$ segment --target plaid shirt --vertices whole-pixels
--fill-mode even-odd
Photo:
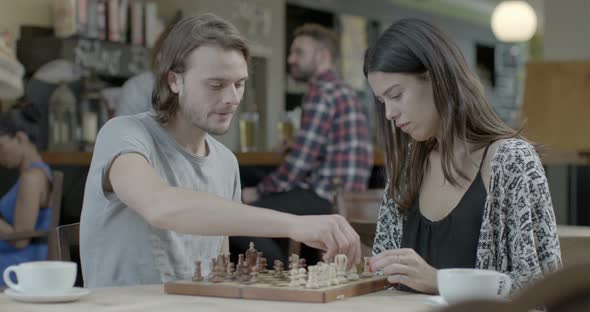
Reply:
[[[340,182],[343,189],[350,191],[366,190],[372,168],[373,156],[366,118],[356,97],[353,90],[337,77],[333,71],[326,71],[310,81],[309,89],[303,101],[300,127],[281,166],[274,172],[264,178],[257,186],[258,193],[262,195],[275,192],[283,192],[291,190],[297,187],[314,190],[317,195],[332,202],[336,181]]]

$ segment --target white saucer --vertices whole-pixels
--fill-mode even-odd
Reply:
[[[45,294],[43,293],[29,294],[17,291],[10,288],[7,288],[4,292],[7,296],[17,301],[35,303],[48,303],[65,302],[69,302],[74,301],[80,298],[89,294],[91,290],[77,287],[75,287],[70,290],[64,293],[49,293]]]
[[[429,296],[426,300],[426,304],[434,306],[447,306],[448,304],[442,296]]]

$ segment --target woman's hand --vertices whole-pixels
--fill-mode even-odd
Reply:
[[[437,282],[437,270],[424,261],[413,249],[405,248],[404,249],[388,250],[374,256],[369,260],[371,271],[382,270],[384,274],[388,276],[388,282],[395,284],[402,284],[420,292],[434,294],[438,293]]]

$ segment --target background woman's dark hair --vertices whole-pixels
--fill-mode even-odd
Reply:
[[[37,144],[39,136],[39,121],[41,117],[41,113],[35,104],[26,104],[21,107],[16,107],[4,112],[0,113],[0,135],[8,135],[12,137],[16,135],[16,133],[20,131],[25,133],[33,144]]]
[[[513,129],[501,120],[487,101],[483,88],[478,78],[469,68],[462,53],[454,41],[444,32],[426,21],[410,18],[393,23],[366,51],[363,69],[365,76],[372,72],[400,73],[420,75],[431,81],[435,107],[441,119],[442,135],[440,139],[441,161],[445,179],[454,185],[458,185],[457,179],[451,172],[456,172],[462,177],[468,179],[454,161],[453,154],[455,137],[464,142],[481,143],[482,147],[496,140],[516,137],[521,138],[519,132]],[[424,172],[428,165],[428,154],[438,145],[435,138],[422,142],[414,141],[409,135],[395,129],[392,121],[387,120],[384,106],[375,99],[380,133],[385,145],[386,165],[388,176],[388,195],[396,204],[403,214],[410,208],[417,196],[421,185]]]

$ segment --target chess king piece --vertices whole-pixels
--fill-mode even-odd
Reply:
[[[254,247],[254,243],[250,241],[249,248],[245,253],[245,260],[250,268],[251,268],[256,265],[256,260],[258,256],[258,252]]]
[[[194,281],[201,281],[203,280],[201,268],[201,262],[202,261],[199,260],[195,261],[195,270],[192,279]]]

